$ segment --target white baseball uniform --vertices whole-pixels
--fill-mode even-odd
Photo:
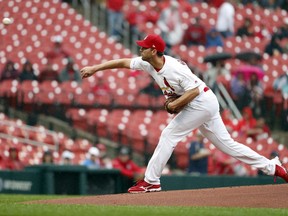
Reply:
[[[217,98],[212,90],[208,90],[204,82],[191,72],[188,66],[182,61],[169,56],[164,55],[165,62],[163,68],[157,72],[152,65],[145,61],[140,57],[133,58],[129,68],[136,70],[142,70],[148,72],[155,80],[162,90],[164,95],[168,96],[177,94],[181,95],[186,91],[198,87],[200,94],[193,100],[179,113],[173,119],[162,132],[157,146],[148,164],[145,175],[145,181],[151,184],[160,184],[160,179],[162,171],[177,144],[194,129],[198,128],[204,136],[208,139],[219,149],[225,153],[241,161],[261,170],[268,175],[274,175],[275,171],[275,163],[244,145],[233,140],[226,128],[221,118],[219,110],[219,104]]]

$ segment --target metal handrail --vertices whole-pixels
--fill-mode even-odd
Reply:
[[[0,133],[0,137],[3,138],[12,140],[16,138],[21,142],[34,145],[37,146],[46,146],[50,149],[57,151],[59,150],[59,139],[56,132],[46,129],[43,130],[45,131],[41,131],[48,135],[50,135],[53,137],[54,145],[55,146],[51,146],[51,144],[43,142],[33,140],[29,139],[29,131],[34,132],[39,132],[39,129],[36,127],[25,125],[18,125],[16,122],[4,120],[0,120],[0,125],[12,126],[16,128],[24,129],[24,139],[23,137],[19,137],[17,136],[4,133]]]
[[[225,99],[227,102],[227,104],[229,108],[232,112],[234,116],[238,119],[241,119],[242,117],[242,116],[239,110],[232,99],[230,95],[227,91],[225,87],[222,83],[218,83],[218,88],[225,98]]]

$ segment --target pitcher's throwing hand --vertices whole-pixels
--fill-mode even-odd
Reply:
[[[88,66],[86,67],[85,67],[80,70],[81,74],[81,78],[83,79],[91,76],[97,71],[93,70],[93,67],[89,66]]]

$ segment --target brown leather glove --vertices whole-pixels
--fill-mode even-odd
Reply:
[[[167,112],[171,114],[176,114],[180,111],[172,110],[168,107],[169,103],[173,102],[175,100],[181,96],[169,96],[171,97],[167,98],[164,104],[164,107]]]

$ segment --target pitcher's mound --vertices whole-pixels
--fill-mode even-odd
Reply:
[[[288,184],[278,184],[276,185],[246,186],[236,187],[207,189],[167,191],[139,194],[122,194],[108,195],[88,196],[84,196],[76,198],[69,198],[53,200],[36,201],[37,203],[52,204],[81,204],[104,205],[135,205],[158,206],[210,206],[233,207],[278,208],[288,208]],[[34,201],[29,203],[35,203]]]

